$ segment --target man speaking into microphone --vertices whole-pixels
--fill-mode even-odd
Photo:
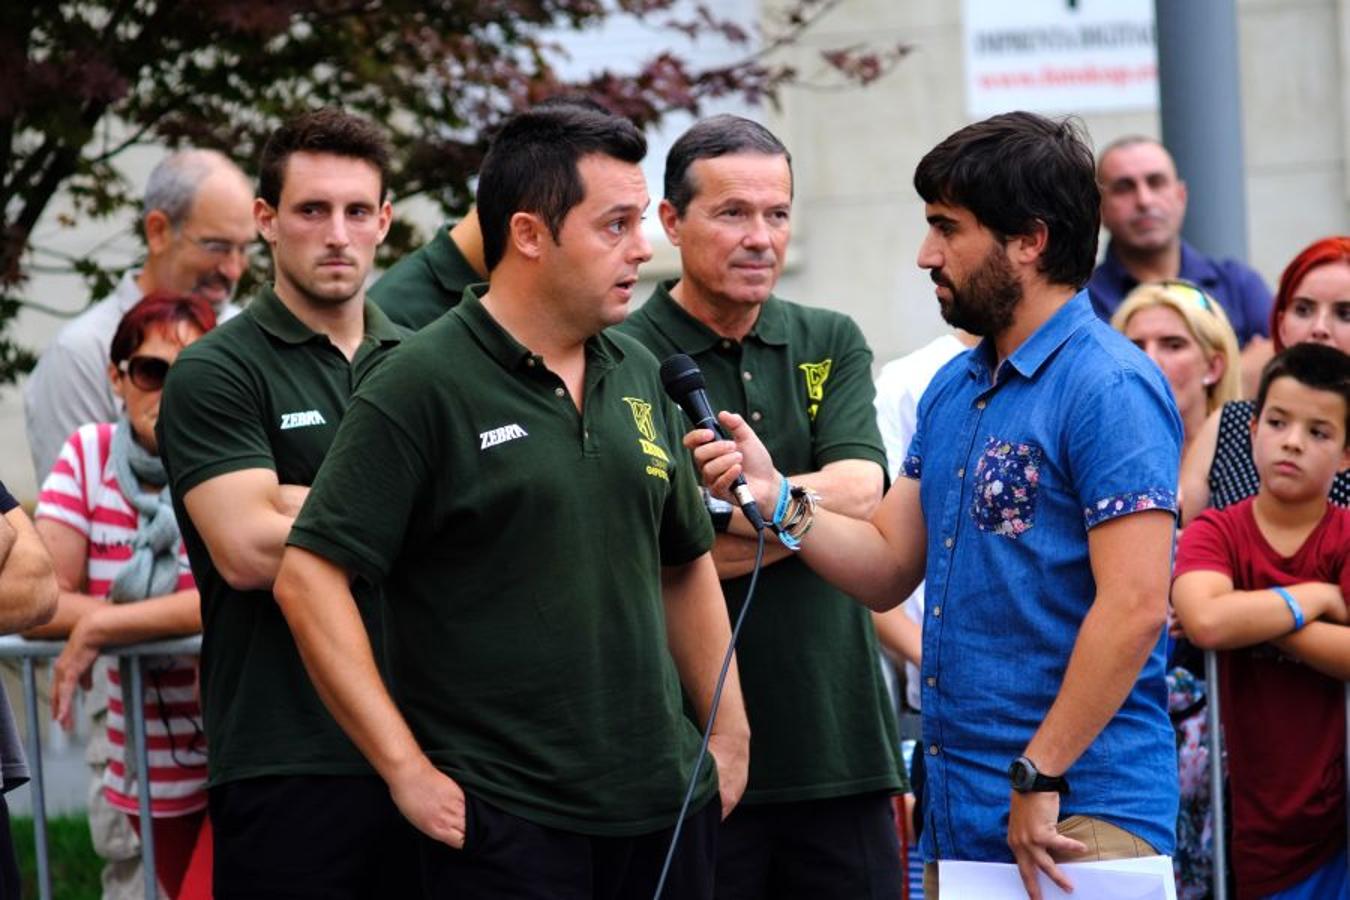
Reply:
[[[471,288],[455,308],[423,329],[360,386],[290,537],[275,591],[312,678],[332,713],[387,783],[398,807],[421,831],[422,874],[427,897],[556,900],[652,897],[699,746],[699,731],[684,713],[681,685],[702,725],[731,631],[709,550],[713,537],[682,436],[683,417],[663,393],[655,358],[629,337],[601,333],[626,315],[639,268],[652,253],[640,223],[649,200],[641,168],[646,140],[626,118],[560,104],[519,114],[502,125],[481,167],[477,201],[490,282]],[[718,822],[744,789],[749,732],[733,667],[664,894],[666,900],[709,900]],[[348,585],[352,578],[383,585],[391,692],[382,685]]]
[[[778,138],[752,120],[724,115],[700,121],[675,142],[667,156],[660,219],[668,237],[681,253],[681,278],[664,284],[618,330],[642,340],[661,359],[687,353],[703,372],[712,402],[746,415],[795,482],[819,495],[819,502],[841,514],[866,518],[883,496],[885,453],[873,410],[872,355],[856,325],[843,314],[797,305],[774,296],[791,230],[792,177],[790,156]],[[890,797],[901,785],[894,714],[879,666],[876,639],[869,613],[802,564],[786,547],[770,537],[754,608],[746,620],[737,651],[746,706],[754,734],[747,792],[718,835],[717,894],[719,900],[803,898],[892,899],[901,893],[900,857]],[[739,509],[722,523],[712,553],[733,618],[741,611],[757,546],[753,531]],[[766,518],[775,509],[759,503]]]
[[[1029,895],[1039,899],[1038,875],[1069,887],[1057,863],[1171,853],[1177,804],[1176,756],[1164,689],[1164,636],[1180,447],[1180,421],[1164,377],[1146,356],[1096,317],[1084,286],[1093,268],[1098,229],[1098,197],[1092,155],[1073,123],[1013,112],[970,125],[949,136],[923,158],[913,177],[930,225],[917,259],[931,274],[943,318],[984,340],[940,369],[923,396],[903,473],[869,523],[809,507],[789,491],[784,517],[802,537],[800,556],[822,575],[874,609],[894,607],[926,576],[922,663],[923,748],[928,781],[922,838],[927,896],[937,896],[937,859],[1016,862]],[[687,436],[708,480],[720,491],[742,470],[759,504],[773,501],[795,477],[791,464],[743,418],[721,414],[735,442],[709,442],[706,430]],[[752,683],[747,675],[746,694],[755,728]]]

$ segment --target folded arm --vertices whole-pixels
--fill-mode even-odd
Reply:
[[[1288,635],[1294,628],[1294,618],[1284,599],[1269,589],[1250,591],[1235,590],[1230,576],[1216,571],[1199,570],[1187,572],[1176,579],[1172,589],[1172,604],[1188,639],[1202,649],[1226,650],[1258,644]],[[1346,606],[1339,587],[1333,584],[1309,582],[1287,588],[1308,622],[1323,618],[1342,624],[1346,621]]]
[[[23,510],[16,507],[0,518],[0,574],[0,633],[9,633],[37,626],[51,619],[56,609],[58,590],[51,559]]]
[[[279,484],[276,473],[270,469],[255,468],[235,471],[211,478],[191,488],[182,498],[187,511],[206,545],[215,566],[227,583],[236,590],[262,590],[271,587],[278,571],[286,539],[308,491],[305,487]]]
[[[1350,626],[1324,621],[1308,623],[1303,629],[1270,642],[1282,651],[1327,676],[1344,681],[1350,681]]]

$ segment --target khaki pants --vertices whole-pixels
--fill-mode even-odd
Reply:
[[[1083,843],[1086,848],[1084,852],[1076,854],[1053,854],[1056,862],[1081,862],[1136,858],[1156,855],[1156,850],[1150,845],[1126,831],[1103,820],[1080,815],[1072,815],[1057,823],[1057,831],[1062,835]],[[924,874],[924,900],[936,900],[940,897],[938,879],[938,866],[935,862],[925,863]]]

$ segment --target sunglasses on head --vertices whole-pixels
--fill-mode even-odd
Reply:
[[[149,392],[161,390],[171,363],[160,357],[144,355],[135,355],[118,363],[118,370],[130,379],[137,388]]]
[[[1208,313],[1213,313],[1212,300],[1204,291],[1192,282],[1180,279],[1173,279],[1156,282],[1162,287],[1169,291],[1172,296],[1180,300],[1196,307]]]

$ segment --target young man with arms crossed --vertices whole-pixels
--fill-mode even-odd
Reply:
[[[364,283],[393,214],[384,192],[388,153],[384,138],[368,121],[328,108],[290,121],[274,132],[262,154],[255,219],[273,255],[275,278],[239,315],[188,348],[171,368],[163,397],[158,440],[169,472],[175,506],[203,602],[202,699],[208,744],[209,812],[215,834],[214,891],[219,898],[374,898],[416,895],[412,837],[382,783],[324,708],[305,671],[271,591],[286,536],[334,437],[355,386],[405,334],[364,298]],[[373,633],[381,633],[379,597],[365,593],[360,609]]]
[[[1250,431],[1260,487],[1256,496],[1219,510],[1207,510],[1185,529],[1178,551],[1172,601],[1187,635],[1197,646],[1220,651],[1220,687],[1233,807],[1233,859],[1239,899],[1324,900],[1347,897],[1344,682],[1350,679],[1350,637],[1346,600],[1350,593],[1350,512],[1327,502],[1331,483],[1350,461],[1350,358],[1334,348],[1305,342],[1277,355],[1263,372]]]
[[[922,842],[929,896],[936,896],[937,859],[1017,862],[1029,896],[1039,899],[1038,871],[1067,886],[1056,861],[1170,853],[1177,805],[1176,761],[1163,684],[1164,638],[1181,427],[1166,382],[1150,360],[1096,317],[1083,286],[1091,272],[1098,226],[1098,201],[1090,151],[1072,124],[1014,112],[967,126],[945,139],[919,163],[914,180],[930,225],[917,261],[930,272],[944,319],[985,340],[939,370],[922,399],[903,473],[869,523],[817,509],[799,491],[787,505],[785,521],[796,521],[803,559],[828,580],[876,610],[894,606],[926,576],[922,658],[923,743],[929,791]],[[774,509],[787,483],[742,417],[721,413],[736,442],[710,442],[707,430],[687,436],[710,484],[721,494],[742,469],[763,508]]]
[[[640,221],[649,200],[640,166],[646,140],[626,119],[562,106],[522,113],[503,126],[483,163],[477,197],[490,280],[412,338],[360,388],[290,540],[276,592],[315,683],[338,720],[384,778],[401,810],[419,829],[424,888],[430,897],[560,900],[651,896],[698,748],[697,727],[683,712],[681,686],[703,724],[730,629],[709,550],[713,539],[692,466],[678,444],[684,427],[678,409],[664,397],[655,359],[632,339],[601,333],[626,315],[640,265],[651,257]],[[669,898],[710,898],[717,823],[745,789],[748,731],[734,667],[665,895]],[[386,596],[391,697],[382,682],[349,586],[377,584]],[[378,504],[354,505],[355,495],[378,497]]]

